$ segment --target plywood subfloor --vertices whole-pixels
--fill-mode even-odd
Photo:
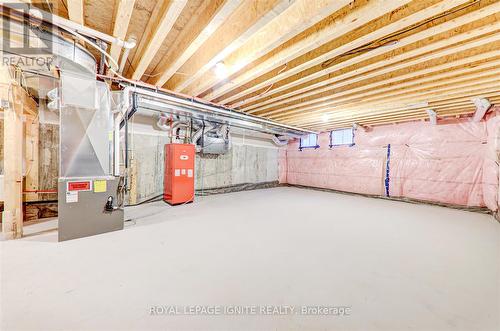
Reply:
[[[61,243],[55,243],[56,233],[50,230],[54,224],[44,224],[44,233],[15,241],[1,242],[1,330],[160,330],[471,330],[498,330],[500,325],[500,226],[491,216],[431,206],[418,205],[294,188],[275,188],[200,198],[193,204],[172,208],[160,202],[127,210],[127,216],[139,219],[128,223],[124,231]],[[150,316],[150,307],[169,305],[255,305],[304,305],[351,306],[351,315],[342,317],[292,314],[280,316]]]

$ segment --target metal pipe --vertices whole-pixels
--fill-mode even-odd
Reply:
[[[273,135],[272,134],[271,139],[275,144],[276,145],[281,147],[282,146],[286,146],[288,143],[288,139],[284,140],[280,140],[276,135]]]
[[[23,16],[27,14],[33,19],[53,25],[60,27],[64,29],[69,29],[77,32],[83,35],[111,43],[117,44],[118,46],[130,49],[136,46],[135,42],[131,43],[110,35],[101,32],[58,16],[36,8],[32,8],[29,4],[26,4],[28,11],[27,13],[22,11],[11,3],[2,3],[1,6],[9,9],[13,13],[17,14],[19,16]]]
[[[169,103],[176,105],[179,105],[190,108],[194,108],[200,111],[210,113],[244,121],[256,123],[263,125],[267,125],[276,127],[287,130],[296,131],[298,136],[308,133],[317,133],[317,132],[308,130],[279,123],[258,117],[212,106],[200,102],[184,99],[176,96],[166,95],[168,94],[147,90],[149,89],[127,86],[124,90],[125,93],[134,93],[160,100],[164,102],[164,105],[160,103],[159,106],[163,106]],[[155,100],[149,100],[146,98],[141,98],[141,102],[148,102],[154,104]]]

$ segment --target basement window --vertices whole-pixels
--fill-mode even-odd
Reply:
[[[318,141],[318,135],[313,133],[311,134],[309,134],[300,138],[300,141],[299,150],[301,150],[304,148],[313,148],[315,149],[320,147],[318,144],[317,139]]]
[[[355,145],[354,140],[354,132],[353,128],[346,128],[348,129],[344,129],[334,130],[330,132],[330,148],[340,146],[350,146],[350,147]]]

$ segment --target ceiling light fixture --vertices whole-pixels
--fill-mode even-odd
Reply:
[[[226,65],[223,63],[225,62],[219,61],[221,62],[217,62],[214,68],[214,70],[216,74],[219,78],[226,78],[228,75],[228,71]]]

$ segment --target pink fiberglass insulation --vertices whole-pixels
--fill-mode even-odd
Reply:
[[[467,119],[443,120],[434,125],[427,122],[414,122],[396,125],[377,126],[365,133],[360,129],[355,131],[355,145],[329,148],[329,133],[321,133],[318,140],[320,148],[299,150],[299,140],[294,141],[280,151],[280,182],[298,185],[332,189],[349,192],[383,196],[387,196],[386,179],[388,179],[388,191],[390,197],[400,197],[467,206],[487,207],[495,212],[498,208],[498,195],[497,132],[500,126],[500,118],[496,111],[477,124]],[[389,143],[390,145],[389,162],[387,161]],[[389,164],[388,177],[386,169]]]

